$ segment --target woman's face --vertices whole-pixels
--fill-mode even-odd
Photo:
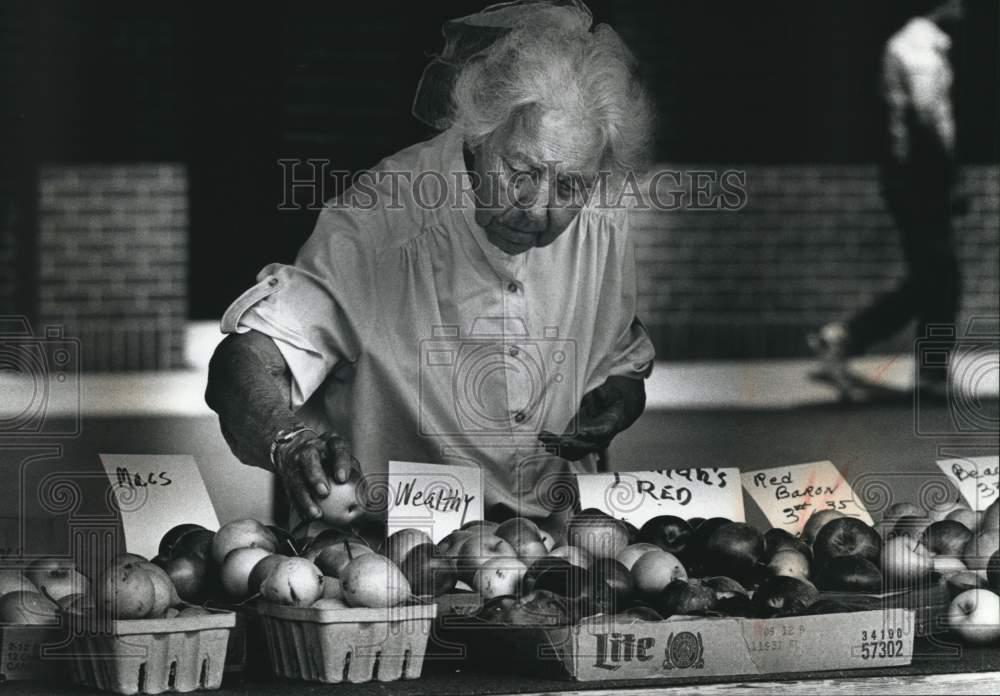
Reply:
[[[532,247],[543,247],[553,242],[570,224],[586,201],[597,179],[602,143],[597,129],[552,112],[545,114],[533,112],[516,117],[489,137],[474,153],[473,177],[477,204],[475,218],[492,244],[511,255],[523,253]]]

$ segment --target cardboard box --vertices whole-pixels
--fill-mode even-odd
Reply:
[[[619,679],[658,679],[792,673],[807,671],[877,668],[906,665],[912,661],[916,621],[913,609],[892,608],[846,613],[808,615],[770,619],[677,617],[657,622],[638,621],[621,616],[592,616],[570,627],[509,627],[481,624],[453,615],[452,629],[439,621],[435,638],[441,645],[465,645],[471,662],[516,669],[519,673],[588,681]],[[435,659],[448,659],[441,653]]]
[[[0,627],[0,683],[8,681],[47,678],[51,678],[54,672],[52,660],[44,660],[41,654],[42,647],[57,645],[65,642],[66,630],[59,626],[24,626],[8,625]]]

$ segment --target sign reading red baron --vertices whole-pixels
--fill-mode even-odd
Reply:
[[[704,645],[701,633],[684,631],[670,634],[666,640],[665,645],[658,647],[656,638],[650,636],[640,637],[636,634],[615,632],[595,634],[596,648],[594,667],[610,671],[618,670],[628,662],[646,662],[656,659],[661,660],[662,670],[685,669],[704,669]]]

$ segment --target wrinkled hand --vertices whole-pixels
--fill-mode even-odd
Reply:
[[[304,519],[316,519],[322,514],[315,501],[329,496],[331,479],[338,484],[346,482],[352,468],[360,468],[357,460],[352,456],[349,441],[332,433],[319,434],[306,429],[291,441],[280,446],[276,453],[277,474],[281,479],[290,498]]]
[[[598,452],[608,447],[615,436],[627,428],[633,422],[629,418],[625,395],[619,386],[609,381],[583,396],[578,414],[567,426],[563,435],[557,435],[548,431],[542,431],[539,435],[539,439],[548,451],[568,460],[576,461],[591,453]]]

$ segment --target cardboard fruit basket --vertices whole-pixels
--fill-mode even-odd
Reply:
[[[413,605],[382,609],[361,608],[333,609],[283,606],[261,602],[258,606],[273,668],[276,674],[283,677],[330,683],[344,682],[389,681],[418,678],[422,670],[427,643],[437,611],[436,605]]]
[[[0,626],[0,684],[9,681],[47,678],[53,675],[52,662],[44,659],[42,651],[45,646],[58,645],[66,640],[66,632],[63,627],[51,625],[21,625],[9,624]]]
[[[121,694],[186,692],[202,689],[216,689],[220,687],[226,660],[226,651],[230,633],[236,622],[236,614],[226,611],[214,611],[208,615],[161,619],[113,620],[105,630],[75,636],[73,644],[72,676],[75,683]]]

